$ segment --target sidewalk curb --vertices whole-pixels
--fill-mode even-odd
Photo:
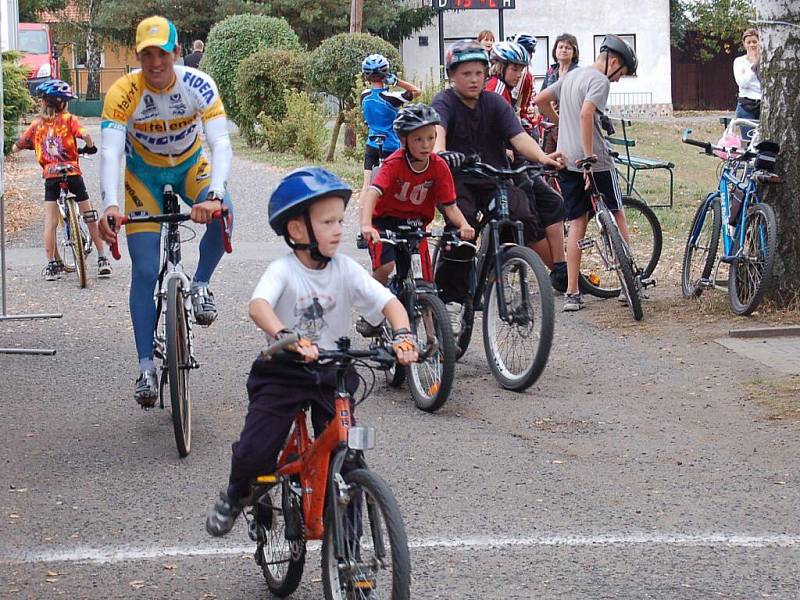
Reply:
[[[737,329],[729,330],[729,337],[736,338],[767,338],[787,336],[800,336],[800,326],[785,326],[783,327],[755,328],[745,329]]]

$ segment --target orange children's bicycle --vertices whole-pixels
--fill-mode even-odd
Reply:
[[[320,351],[319,359],[310,368],[334,370],[336,378],[335,416],[315,440],[310,436],[307,425],[307,405],[297,413],[293,428],[279,457],[276,473],[257,477],[253,484],[252,508],[247,515],[250,538],[257,543],[255,558],[272,593],[283,598],[296,590],[302,577],[308,540],[322,540],[322,574],[324,597],[328,600],[390,599],[403,600],[410,598],[410,563],[407,539],[400,511],[389,486],[366,466],[364,450],[374,447],[375,431],[368,427],[355,426],[352,419],[353,400],[344,387],[346,374],[357,365],[384,370],[394,366],[394,356],[384,347],[356,350],[350,348],[350,339],[342,337],[337,342],[337,351]],[[262,359],[297,363],[297,354],[282,351],[298,339],[294,336],[288,336],[262,353]],[[369,395],[371,387],[363,395],[361,401]]]

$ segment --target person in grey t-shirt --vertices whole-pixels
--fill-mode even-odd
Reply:
[[[623,75],[634,75],[638,64],[635,52],[624,40],[614,35],[607,35],[596,60],[592,65],[574,70],[540,93],[536,99],[537,106],[548,119],[559,125],[558,150],[566,156],[566,169],[559,174],[566,216],[570,224],[567,242],[568,285],[564,305],[564,311],[577,311],[584,307],[578,288],[581,258],[581,250],[578,243],[584,237],[591,206],[588,191],[588,179],[577,165],[584,157],[595,156],[597,160],[592,169],[599,190],[606,198],[607,205],[614,213],[622,235],[627,239],[627,225],[621,202],[621,195],[612,157],[608,152],[600,125],[600,114],[605,110],[611,83],[618,81]],[[554,101],[559,103],[559,114],[555,113],[552,107]]]

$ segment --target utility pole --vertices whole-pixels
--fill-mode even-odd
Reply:
[[[351,0],[350,27],[349,33],[361,33],[362,31],[364,0]]]

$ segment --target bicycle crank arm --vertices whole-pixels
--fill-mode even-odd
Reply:
[[[649,278],[644,278],[640,279],[641,284],[643,289],[646,289],[650,287],[656,287],[657,283],[657,279],[651,277]]]
[[[582,250],[586,250],[590,249],[596,245],[596,241],[592,238],[585,238],[578,241],[578,247]]]

